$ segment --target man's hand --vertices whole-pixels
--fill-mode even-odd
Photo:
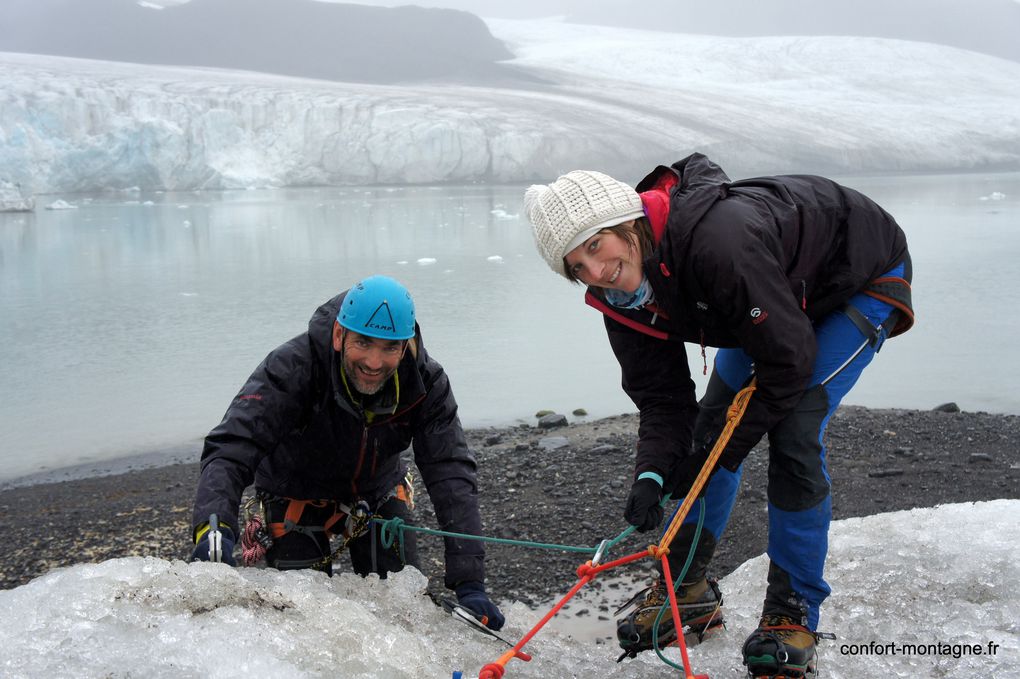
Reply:
[[[225,563],[231,566],[236,566],[236,562],[233,556],[233,551],[235,543],[233,532],[225,525],[219,526],[220,543],[219,558],[213,559]],[[197,542],[192,555],[192,561],[210,561],[210,535],[212,531],[205,528],[204,533],[200,527],[199,532],[200,537]]]
[[[466,582],[456,586],[455,591],[459,604],[473,612],[490,629],[498,631],[504,626],[505,619],[498,607],[490,600],[485,591],[484,585],[479,582]]]
[[[658,481],[652,478],[641,478],[634,482],[627,501],[624,515],[627,522],[632,525],[636,526],[639,532],[646,532],[657,527],[663,518],[663,509],[660,504],[662,497],[662,489]]]

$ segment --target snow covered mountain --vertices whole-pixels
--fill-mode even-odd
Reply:
[[[509,64],[536,81],[529,86],[379,85],[328,82],[221,70],[145,66],[19,54],[0,54],[0,177],[34,193],[128,188],[165,189],[239,188],[258,186],[546,181],[576,167],[597,168],[634,181],[657,163],[670,162],[696,149],[708,153],[736,176],[770,172],[864,173],[1020,169],[1020,67],[1018,63],[943,46],[872,38],[725,38],[602,28],[546,21],[490,21],[491,30],[518,55]]]
[[[500,657],[507,647],[456,622],[422,595],[427,579],[411,569],[385,580],[344,574],[331,579],[320,573],[231,568],[221,564],[172,562],[149,558],[127,558],[57,570],[13,590],[0,591],[0,622],[9,639],[0,662],[1,675],[22,678],[133,676],[156,677],[334,677],[385,678],[451,677],[455,670],[474,678],[482,667]],[[827,679],[870,677],[1020,677],[1020,535],[1020,500],[998,500],[905,511],[833,522],[826,576],[835,592],[823,608],[821,626],[838,637],[820,645],[819,671]],[[534,656],[531,662],[509,661],[506,679],[585,677],[591,679],[649,679],[678,675],[650,653],[617,665],[615,645],[575,639],[545,628],[523,649]],[[715,678],[744,676],[738,648],[756,623],[768,566],[764,555],[746,563],[720,582],[727,601],[728,628],[690,651],[693,669]],[[515,644],[548,609],[533,611],[518,603],[503,602],[508,624],[500,634]],[[667,657],[679,663],[677,649],[668,649]],[[564,580],[564,594],[575,581]]]

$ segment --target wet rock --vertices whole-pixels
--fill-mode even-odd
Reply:
[[[933,409],[935,412],[956,413],[962,412],[959,407],[955,402],[948,402],[938,406]]]
[[[552,413],[544,416],[539,419],[538,424],[539,428],[548,429],[567,426],[568,422],[566,416],[558,413]]]

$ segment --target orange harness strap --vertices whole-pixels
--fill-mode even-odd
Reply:
[[[331,516],[324,522],[323,529],[328,539],[336,535],[347,534],[346,519],[350,516],[351,508],[339,502],[323,500],[303,500],[291,498],[282,498],[288,501],[283,522],[268,523],[268,528],[273,538],[279,538],[292,530],[294,526],[298,526],[307,506],[322,508],[332,505],[334,510]],[[409,490],[410,480],[409,479],[397,484],[393,491],[392,495],[413,509],[413,487]],[[334,530],[340,522],[344,522],[342,529]]]

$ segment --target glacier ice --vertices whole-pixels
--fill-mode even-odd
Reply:
[[[146,66],[8,53],[0,53],[0,175],[36,194],[126,188],[177,190],[325,185],[547,181],[570,168],[594,167],[634,180],[659,162],[671,162],[692,150],[705,151],[736,176],[769,171],[872,172],[1017,168],[1020,164],[1020,64],[944,46],[869,38],[722,38],[573,25],[558,21],[492,21],[491,29],[519,55],[509,63],[540,78],[530,89],[449,85],[390,86],[341,83],[220,70]]]
[[[132,557],[56,570],[16,589],[0,591],[0,623],[10,638],[0,659],[0,675],[23,678],[128,676],[305,677],[325,676],[371,678],[478,676],[479,669],[501,656],[507,647],[456,622],[423,595],[427,579],[412,568],[383,580],[344,574],[329,578],[320,573],[231,568],[224,565]],[[839,637],[820,646],[820,671],[830,679],[882,676],[1008,677],[1020,675],[1020,520],[1020,500],[998,500],[911,510],[833,522],[826,576],[835,591],[823,609],[820,628]],[[616,647],[566,635],[570,620],[543,630],[524,648],[534,660],[507,664],[506,679],[561,677],[648,679],[675,675],[650,653],[616,665]],[[738,650],[745,635],[756,625],[767,568],[765,556],[750,560],[720,582],[727,599],[728,628],[690,651],[693,669],[713,677],[743,676]],[[502,602],[508,623],[501,634],[516,643],[548,610],[531,610],[519,603]],[[868,654],[872,642],[917,645],[911,652]],[[666,656],[678,662],[677,649],[667,649]],[[958,650],[982,648],[982,655]]]

